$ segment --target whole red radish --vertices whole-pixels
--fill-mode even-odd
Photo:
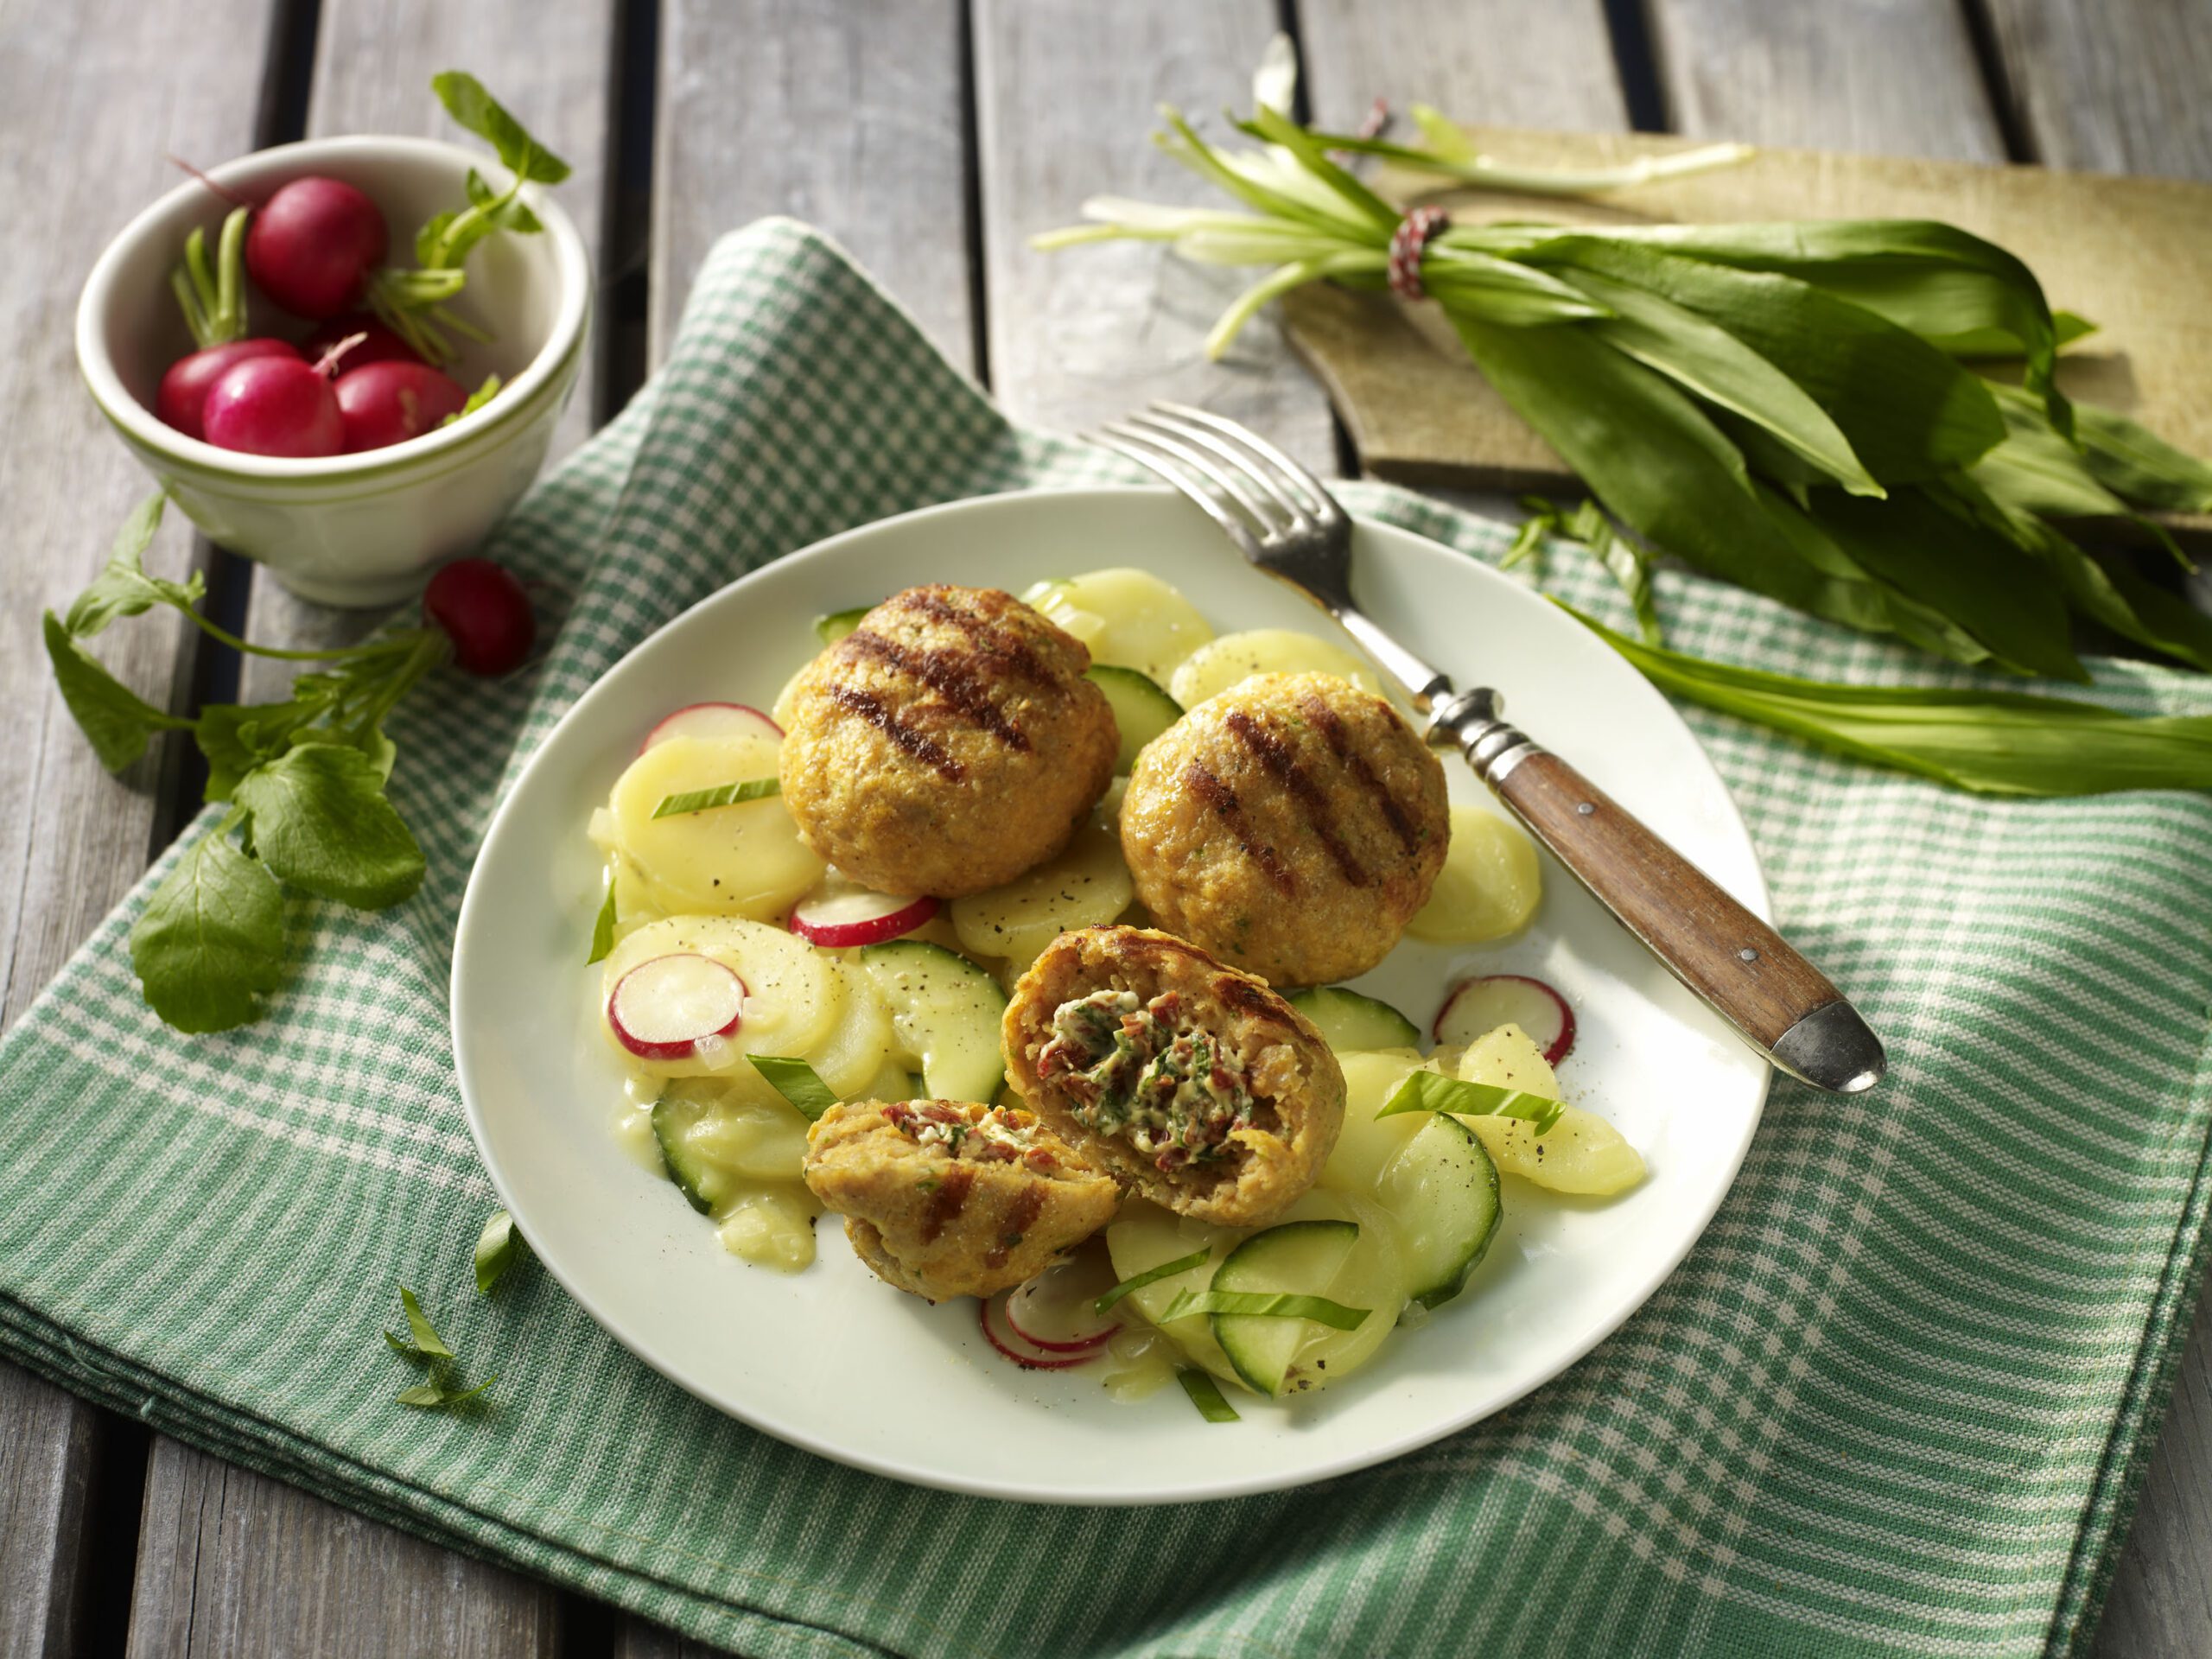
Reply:
[[[207,442],[232,450],[279,458],[321,458],[341,453],[345,427],[334,390],[323,366],[295,357],[262,356],[245,359],[226,369],[210,388],[201,409]]]
[[[468,392],[449,376],[420,361],[384,361],[360,367],[349,366],[337,379],[335,392],[345,427],[344,447],[346,453],[356,453],[397,444],[436,429],[448,416],[459,414],[467,401]]]
[[[463,558],[444,566],[431,579],[424,593],[423,611],[426,622],[445,632],[452,642],[455,664],[468,673],[486,677],[503,675],[519,666],[528,656],[535,638],[535,621],[529,599],[518,580],[503,566],[483,558]]]
[[[312,361],[353,334],[363,336],[359,343],[350,349],[344,360],[349,371],[385,361],[420,362],[423,360],[400,334],[367,310],[352,310],[316,326],[300,343],[300,353]]]
[[[312,320],[327,319],[360,304],[368,276],[384,260],[390,246],[387,226],[375,204],[356,187],[334,179],[309,175],[281,186],[255,213],[245,239],[245,257],[248,274],[270,299],[287,312]]]
[[[214,382],[234,364],[257,357],[301,358],[300,351],[283,340],[251,338],[226,342],[193,353],[174,363],[162,377],[157,395],[156,413],[166,423],[194,438],[204,437],[203,405]]]

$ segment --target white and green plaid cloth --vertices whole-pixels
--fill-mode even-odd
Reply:
[[[436,1540],[540,1573],[718,1643],[756,1655],[1161,1656],[2015,1653],[2085,1649],[2158,1426],[2200,1265],[2212,1079],[2204,1050],[2212,983],[2212,798],[2172,792],[1999,804],[1827,757],[1727,719],[1688,711],[1748,817],[1786,929],[1889,1039],[1891,1078],[1869,1098],[1839,1099],[1780,1083],[1737,1185],[1692,1256],[1612,1340],[1523,1404],[1421,1452],[1313,1488],[1216,1504],[1127,1511],[1023,1506],[921,1491],[820,1461],[722,1417],[634,1361],[534,1268],[477,1298],[470,1248],[493,1201],[465,1127],[448,1052],[446,983],[461,893],[492,805],[561,712],[612,663],[681,610],[750,569],[849,526],[953,496],[1126,476],[1112,458],[1007,423],[829,243],[778,220],[725,240],[703,271],[669,365],[626,414],[536,490],[491,549],[559,598],[550,653],[507,683],[442,678],[397,717],[394,798],[425,844],[431,875],[416,898],[380,916],[295,900],[287,986],[262,1024],[224,1037],[179,1038],[142,1007],[124,946],[140,896],[121,907],[0,1047],[0,1352],[162,1431]],[[1874,680],[1965,677],[1700,579],[1662,579],[1669,640],[1694,652],[1808,674]],[[423,1413],[392,1403],[414,1375],[384,1344],[400,1282],[416,1287],[475,1377],[499,1373],[490,1410]],[[1350,503],[1484,558],[1503,550],[1502,529],[1389,488],[1355,486]],[[2101,664],[2098,695],[2132,710],[2212,713],[2208,682],[2137,664]],[[1583,555],[1553,547],[1546,584],[1618,622],[1624,610]]]

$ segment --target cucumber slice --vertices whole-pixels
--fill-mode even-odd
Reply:
[[[1184,708],[1149,677],[1136,670],[1099,663],[1089,670],[1085,675],[1104,695],[1116,720],[1122,741],[1115,771],[1123,775],[1130,772],[1140,750],[1182,716]]]
[[[1361,1052],[1395,1048],[1419,1049],[1421,1032],[1402,1013],[1386,1002],[1341,987],[1319,987],[1297,992],[1287,1000],[1314,1025],[1332,1051]]]
[[[823,646],[831,645],[855,632],[872,607],[863,606],[819,616],[814,620],[814,630]]]
[[[656,1103],[650,1116],[654,1136],[671,1177],[694,1209],[712,1216],[743,1188],[764,1182],[797,1183],[801,1178],[806,1141],[806,1122],[780,1098],[757,1098],[732,1085],[707,1080],[683,1080],[670,1084]]]
[[[1376,1179],[1376,1194],[1396,1224],[1410,1300],[1433,1309],[1458,1295],[1496,1237],[1502,1214],[1499,1177],[1496,1166],[1474,1133],[1456,1118],[1437,1113],[1402,1149]]]
[[[1254,1235],[1231,1251],[1214,1274],[1211,1287],[1215,1290],[1325,1294],[1359,1238],[1359,1224],[1349,1220],[1310,1220],[1283,1224]],[[1282,1394],[1299,1354],[1326,1328],[1301,1319],[1216,1314],[1211,1317],[1214,1336],[1242,1379],[1271,1398]],[[1389,1313],[1377,1310],[1369,1318],[1389,1319]]]
[[[990,1102],[1005,1077],[1000,1027],[1007,997],[987,971],[950,949],[925,941],[907,939],[861,948],[858,959],[875,983],[890,1010],[893,1032],[903,1050],[920,1064],[925,1090],[932,1098],[968,1102]]]

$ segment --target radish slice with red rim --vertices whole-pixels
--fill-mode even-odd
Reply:
[[[1040,1349],[1014,1333],[1009,1325],[1002,1333],[996,1326],[1005,1320],[1004,1306],[1010,1293],[1001,1292],[979,1303],[979,1320],[984,1338],[1000,1355],[1025,1369],[1046,1370],[1070,1369],[1091,1362],[1103,1349],[1103,1344],[1094,1345],[1079,1353],[1071,1354]],[[1000,1309],[995,1321],[993,1307]]]
[[[1092,1309],[1096,1300],[1116,1282],[1103,1250],[1084,1249],[1058,1260],[1009,1293],[1003,1314],[1014,1334],[1037,1349],[1059,1353],[1090,1352],[1108,1340],[1122,1322],[1112,1315],[1100,1315]]]
[[[609,995],[606,1016],[619,1041],[629,1051],[643,1058],[666,1061],[728,1051],[723,1040],[736,1033],[741,1024],[747,988],[737,974],[721,962],[696,953],[675,953],[645,961],[623,976]]]
[[[785,732],[770,716],[750,706],[730,702],[698,702],[678,709],[661,720],[647,734],[640,747],[640,753],[671,738],[678,736],[719,740],[744,736],[766,736],[780,741]]]
[[[1553,987],[1531,976],[1499,975],[1470,978],[1458,984],[1446,1000],[1433,1026],[1433,1039],[1440,1045],[1465,1046],[1501,1025],[1518,1026],[1538,1046],[1547,1064],[1555,1065],[1571,1051],[1578,1026],[1571,1006]]]
[[[822,948],[848,948],[888,942],[925,925],[938,912],[940,901],[935,898],[886,895],[857,885],[832,869],[822,887],[796,905],[788,921],[791,932]]]

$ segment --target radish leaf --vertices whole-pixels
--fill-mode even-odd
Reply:
[[[569,166],[537,142],[470,73],[448,70],[432,78],[431,87],[457,124],[490,143],[502,163],[519,178],[555,185],[569,176]]]
[[[80,639],[93,636],[119,618],[138,614],[164,602],[188,611],[205,595],[204,577],[195,570],[181,583],[150,576],[143,568],[143,557],[162,521],[168,499],[164,489],[147,498],[132,512],[119,531],[101,574],[78,595],[66,615],[67,632]]]
[[[309,893],[365,909],[383,909],[410,897],[423,880],[425,867],[421,848],[382,792],[382,781],[362,751],[326,741],[297,746],[238,778],[232,791],[234,799],[251,814],[253,844],[262,861],[280,878]]]
[[[219,1031],[251,1022],[261,1013],[257,994],[274,991],[281,982],[284,942],[283,896],[275,876],[232,842],[226,828],[219,828],[184,851],[175,867],[154,892],[130,935],[130,950],[147,1001],[162,1020],[186,1033]]]
[[[44,638],[57,683],[66,704],[93,747],[103,766],[111,772],[120,772],[143,756],[153,734],[163,730],[189,728],[194,722],[156,709],[116,679],[71,636],[64,623],[49,611],[44,616]]]

